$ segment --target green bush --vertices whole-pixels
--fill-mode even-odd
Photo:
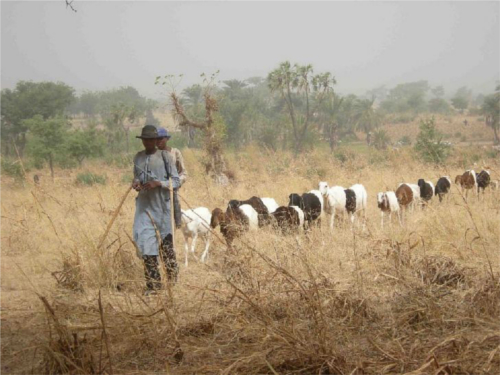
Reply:
[[[76,180],[77,184],[81,185],[92,186],[95,184],[99,184],[104,185],[106,184],[107,179],[105,175],[100,175],[89,172],[84,172],[86,173],[80,173],[77,175]]]
[[[373,139],[372,143],[374,147],[378,150],[385,150],[388,146],[390,143],[390,138],[385,130],[380,129],[380,130],[375,131],[373,134]]]
[[[425,161],[439,164],[445,162],[450,153],[450,145],[446,143],[442,142],[443,136],[436,128],[434,117],[430,119],[422,120],[419,125],[420,131],[417,137],[416,142],[414,147],[415,149]]]
[[[340,150],[335,151],[333,155],[335,159],[339,161],[342,165],[350,160],[354,160],[355,158],[355,154],[352,152],[348,150],[342,149],[338,149]]]
[[[454,135],[455,138],[461,138],[462,137],[462,133],[460,132],[456,132]]]
[[[4,157],[2,157],[1,162],[2,174],[15,178],[18,182],[24,180],[25,176],[21,165],[19,161],[17,160],[11,160]]]

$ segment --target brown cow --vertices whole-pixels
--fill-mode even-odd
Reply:
[[[461,186],[463,192],[464,189],[465,191],[466,198],[467,198],[468,192],[469,190],[474,188],[476,196],[478,194],[478,190],[477,179],[476,174],[474,170],[468,170],[461,175],[462,176],[457,176],[455,182]]]
[[[397,189],[395,193],[398,202],[401,208],[401,221],[404,222],[405,211],[410,207],[413,206],[414,200],[415,200],[414,193],[413,189],[406,183],[402,183]]]
[[[238,208],[234,209],[228,209],[225,213],[219,208],[215,208],[212,212],[212,214],[210,226],[214,229],[220,225],[221,228],[221,232],[226,240],[227,245],[231,247],[234,239],[240,237],[242,233],[249,229],[249,220]]]
[[[405,208],[410,205],[413,201],[414,197],[413,191],[409,185],[404,183],[397,188],[396,193],[395,192],[399,205]]]

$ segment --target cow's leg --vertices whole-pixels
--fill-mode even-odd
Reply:
[[[201,261],[203,264],[208,256],[208,252],[210,244],[210,236],[208,232],[205,237],[205,248],[203,253],[201,257]]]
[[[188,267],[188,258],[189,248],[188,241],[189,243],[189,238],[185,236],[185,266]]]

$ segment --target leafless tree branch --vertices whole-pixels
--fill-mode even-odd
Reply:
[[[67,9],[69,7],[73,12],[77,12],[77,11],[72,5],[72,4],[74,0],[70,1],[69,0],[65,0],[66,6]]]

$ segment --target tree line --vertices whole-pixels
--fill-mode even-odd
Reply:
[[[183,127],[185,143],[189,147],[205,147],[204,142],[217,140],[216,148],[223,145],[236,148],[255,142],[270,150],[291,149],[299,153],[319,143],[326,143],[332,151],[343,141],[356,138],[355,132],[364,132],[368,142],[379,148],[385,148],[389,141],[387,135],[378,127],[385,122],[406,122],[423,113],[445,114],[471,112],[484,115],[486,124],[494,130],[495,142],[499,143],[499,87],[490,95],[474,95],[470,89],[463,87],[447,98],[443,86],[431,87],[427,81],[407,82],[388,89],[383,86],[369,91],[363,96],[341,95],[335,90],[336,78],[329,72],[315,72],[312,66],[282,62],[265,77],[254,77],[244,80],[225,80],[219,83],[214,76],[209,80],[187,87],[175,96],[186,120]],[[19,81],[14,89],[2,89],[1,96],[2,155],[22,158],[26,152],[40,165],[46,163],[53,170],[54,164],[63,164],[71,161],[81,164],[85,158],[111,153],[127,153],[132,151],[130,127],[144,125],[139,120],[156,125],[161,125],[153,113],[160,103],[142,96],[134,87],[126,87],[105,91],[87,91],[77,96],[73,88],[61,82],[41,82]],[[210,124],[216,124],[217,132],[208,137],[201,127],[191,126],[207,121],[207,107],[210,113]],[[76,119],[84,126],[75,127]],[[163,79],[157,76],[157,84]],[[209,106],[206,98],[213,101]]]
[[[2,154],[8,158],[29,156],[35,167],[49,166],[53,176],[54,165],[65,167],[81,164],[86,158],[103,156],[105,152],[112,153],[130,152],[130,128],[138,124],[139,119],[146,117],[149,122],[159,122],[152,114],[158,103],[140,95],[134,87],[124,87],[114,90],[95,92],[85,92],[76,97],[74,88],[60,82],[41,82],[19,81],[14,89],[3,89],[1,93],[1,112]],[[76,119],[82,120],[78,126]]]
[[[300,65],[283,62],[265,78],[255,77],[245,80],[225,80],[215,87],[210,87],[211,95],[218,103],[218,111],[225,125],[225,144],[236,148],[254,142],[272,150],[283,149],[292,149],[298,152],[322,142],[327,142],[332,151],[344,140],[354,139],[356,132],[366,133],[366,141],[378,148],[385,148],[389,141],[387,134],[378,128],[386,122],[401,123],[409,122],[423,114],[462,114],[467,110],[471,113],[485,116],[485,123],[494,130],[495,142],[499,143],[498,130],[498,89],[491,95],[474,95],[468,87],[460,87],[451,97],[446,97],[443,86],[432,87],[425,80],[400,84],[389,90],[382,86],[372,90],[361,96],[340,94],[335,90],[336,78],[329,72],[315,73],[311,65]],[[196,120],[202,120],[205,116],[204,85],[195,84],[177,94],[186,114]],[[185,129],[190,146],[196,145],[196,129],[187,125]]]

